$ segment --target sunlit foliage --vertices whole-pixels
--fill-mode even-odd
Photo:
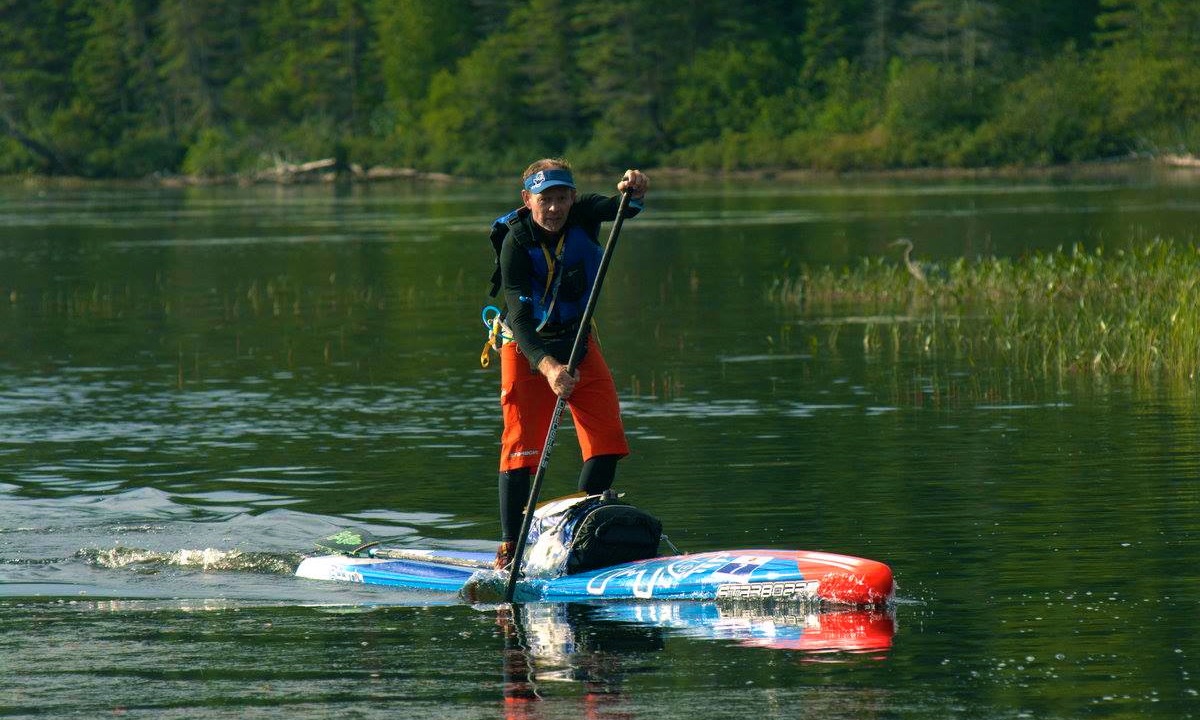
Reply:
[[[218,176],[328,157],[365,167],[383,165],[470,174],[510,173],[534,155],[568,154],[580,168],[670,165],[705,170],[760,168],[834,169],[1063,163],[1129,156],[1196,153],[1200,142],[1200,7],[1192,0],[779,0],[755,3],[537,0],[0,0],[0,173],[29,172],[115,178],[174,172]]]

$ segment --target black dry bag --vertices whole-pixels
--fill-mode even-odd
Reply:
[[[566,574],[574,574],[628,562],[656,557],[662,533],[662,524],[657,518],[632,506],[618,503],[603,502],[587,509],[575,526],[566,563]]]

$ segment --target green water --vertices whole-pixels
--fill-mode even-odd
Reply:
[[[688,621],[695,608],[659,604],[619,611],[593,606],[523,607],[517,616],[444,597],[297,580],[289,574],[314,539],[348,524],[417,546],[490,550],[496,535],[497,371],[478,367],[490,256],[485,228],[515,200],[513,188],[489,185],[173,189],[0,187],[0,717],[556,717],[1093,718],[1192,717],[1200,705],[1198,542],[1200,415],[1195,384],[1018,376],[1002,368],[864,351],[858,312],[802,314],[767,302],[769,283],[802,263],[839,265],[895,252],[891,240],[912,237],[921,256],[938,259],[1074,245],[1123,247],[1160,235],[1193,244],[1200,211],[1200,184],[1189,176],[1144,174],[1100,181],[853,181],[795,185],[656,182],[646,215],[626,224],[598,314],[601,340],[619,387],[632,449],[617,480],[629,499],[656,514],[683,551],[744,547],[805,548],[860,555],[890,563],[900,586],[896,605],[884,614],[848,617],[807,609],[713,609],[705,622]],[[570,492],[580,462],[571,432],[563,432],[552,462],[546,496]]]

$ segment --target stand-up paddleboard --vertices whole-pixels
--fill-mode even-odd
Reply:
[[[750,600],[765,599],[815,601],[848,606],[879,606],[891,599],[894,589],[891,568],[880,562],[856,557],[820,552],[763,549],[744,549],[706,552],[641,560],[571,575],[526,578],[520,582],[514,599],[519,602],[566,602],[596,600],[715,600],[719,599]],[[364,556],[326,555],[304,559],[295,573],[298,577],[459,594],[469,582],[495,583],[502,575],[491,568],[492,555],[484,552],[417,550],[376,545],[361,551]]]
[[[884,563],[852,556],[800,550],[743,549],[657,556],[662,534],[661,522],[610,493],[597,496],[572,495],[545,503],[535,511],[522,569],[527,573],[514,589],[514,602],[573,602],[599,600],[768,600],[813,601],[846,606],[881,606],[890,600],[895,590],[891,570]],[[425,550],[397,547],[355,531],[342,531],[318,543],[318,547],[332,553],[304,560],[295,573],[300,577],[461,594],[471,600],[488,598],[506,572],[492,570],[493,555],[482,552]]]

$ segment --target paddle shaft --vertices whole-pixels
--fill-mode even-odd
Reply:
[[[504,595],[504,602],[512,602],[519,576],[527,539],[551,452],[555,442],[560,419],[566,404],[564,397],[559,396],[554,407],[546,439],[543,446],[527,503],[524,510],[521,528],[517,538]],[[616,217],[614,221],[576,334],[567,366],[568,373],[574,375],[580,362],[585,340],[590,330],[591,320],[630,200],[630,192],[622,193]]]

